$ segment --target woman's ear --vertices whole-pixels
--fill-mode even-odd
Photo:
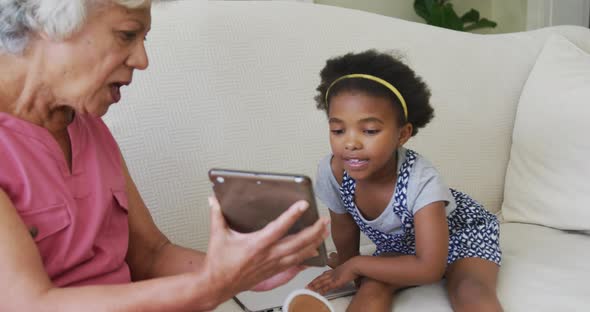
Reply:
[[[400,130],[400,135],[398,143],[398,147],[400,147],[404,145],[411,137],[413,132],[413,126],[411,123],[407,123],[401,127]]]

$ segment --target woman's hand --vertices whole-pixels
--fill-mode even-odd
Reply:
[[[360,277],[354,272],[352,259],[344,263],[334,269],[326,271],[321,275],[310,282],[307,288],[317,292],[321,294],[325,294],[331,290],[336,289],[342,287],[348,283],[355,280]]]
[[[300,272],[305,269],[305,266],[294,266],[267,279],[261,282],[249,290],[256,291],[265,291],[273,289],[284,284],[288,282],[293,278]]]
[[[221,294],[221,301],[227,300],[239,292],[251,289],[256,290],[268,290],[286,283],[296,275],[302,268],[299,264],[309,258],[317,255],[317,248],[328,235],[327,226],[330,220],[322,218],[313,225],[294,235],[285,236],[290,228],[304,212],[308,207],[308,203],[304,201],[299,201],[294,204],[284,213],[260,231],[245,234],[234,231],[229,228],[221,212],[219,202],[212,196],[209,201],[211,208],[211,230],[208,251],[205,260],[205,267],[210,277],[211,286],[219,290]]]

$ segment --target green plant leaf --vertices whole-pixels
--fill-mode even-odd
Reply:
[[[496,22],[484,18],[480,19],[480,14],[476,9],[471,9],[460,17],[458,16],[449,0],[414,0],[414,9],[417,15],[424,19],[427,24],[440,27],[461,31],[468,31],[481,28],[493,28],[497,26]]]
[[[463,29],[463,23],[462,21],[456,13],[453,8],[453,4],[447,3],[442,7],[442,21],[443,21],[441,26],[450,29],[462,31]]]
[[[414,3],[414,9],[418,16],[419,16],[425,20],[426,21],[428,21],[429,18],[431,14],[430,15],[430,11],[426,8],[425,0],[415,0]]]
[[[442,27],[444,27],[444,22],[443,11],[442,7],[433,7],[431,13],[427,22],[430,25]]]
[[[485,18],[480,19],[482,20],[477,21],[477,22],[467,26],[465,26],[464,30],[467,31],[484,28],[495,28],[497,25],[497,23],[493,21],[489,20]]]
[[[435,0],[424,0],[425,8],[430,15],[435,7],[439,7],[440,5],[439,1]]]
[[[480,15],[478,11],[474,9],[471,9],[471,10],[464,14],[461,18],[461,19],[464,23],[468,23],[472,22],[473,23],[477,22],[480,18]]]

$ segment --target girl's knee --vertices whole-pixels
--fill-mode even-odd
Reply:
[[[368,292],[379,294],[388,294],[390,295],[394,293],[400,287],[393,285],[389,284],[379,281],[373,279],[365,278],[362,281],[361,285],[361,289],[362,289]]]
[[[476,279],[467,277],[456,282],[449,287],[449,292],[455,311],[474,311],[474,307],[482,311],[494,311],[497,309],[484,309],[487,307],[494,307],[498,305],[498,302],[495,289]]]
[[[392,307],[394,293],[397,288],[396,286],[391,285],[378,281],[366,278],[364,278],[358,291],[347,309],[347,312],[368,311],[391,311],[391,305]]]

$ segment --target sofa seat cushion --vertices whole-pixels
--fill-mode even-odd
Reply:
[[[516,223],[506,223],[501,226],[501,241],[503,253],[503,264],[500,272],[498,292],[506,311],[590,311],[590,235],[559,230],[541,226]]]
[[[590,307],[590,246],[590,236],[582,234],[558,230],[542,226],[517,223],[503,223],[501,227],[501,245],[503,252],[503,260],[498,283],[498,294],[505,311],[587,311]],[[435,284],[406,289],[396,294],[394,312],[411,312],[452,312],[444,286],[446,282],[442,281]],[[337,311],[345,311],[352,297],[345,297],[330,301]],[[229,300],[215,311],[241,311],[237,304]],[[370,252],[370,249],[364,249],[363,253]]]

